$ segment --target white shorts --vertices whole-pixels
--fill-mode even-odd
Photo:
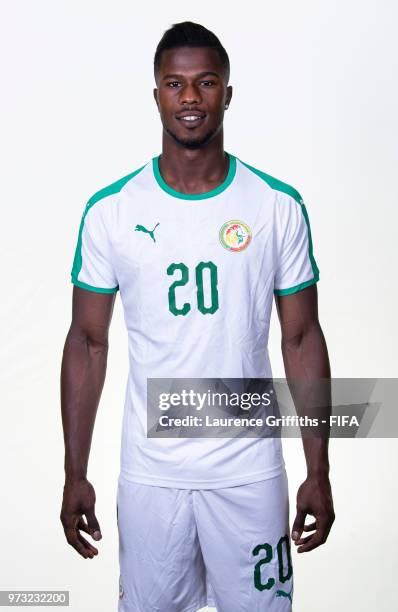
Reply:
[[[292,612],[293,576],[290,551],[288,485],[285,470],[280,476],[249,484],[218,489],[180,489],[139,484],[131,482],[119,477],[117,496],[117,518],[118,522],[120,575],[118,612],[195,612],[206,605],[216,607],[218,612]]]

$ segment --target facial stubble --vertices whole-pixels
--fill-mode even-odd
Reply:
[[[191,149],[197,149],[201,148],[207,144],[217,133],[221,127],[221,123],[217,128],[209,131],[206,135],[201,138],[193,139],[182,139],[177,136],[174,132],[164,125],[164,129],[171,138],[178,144],[186,148]]]

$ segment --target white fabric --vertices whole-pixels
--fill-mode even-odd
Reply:
[[[284,183],[271,185],[238,159],[230,156],[235,161],[236,171],[230,184],[215,195],[201,199],[183,199],[167,192],[156,177],[153,159],[113,194],[105,189],[86,210],[81,233],[81,266],[72,277],[74,283],[93,291],[120,291],[128,334],[130,371],[126,390],[121,449],[121,474],[132,481],[147,484],[187,488],[232,486],[261,480],[281,472],[284,465],[280,438],[223,438],[155,439],[146,437],[146,411],[147,377],[217,377],[230,378],[273,377],[267,347],[274,290],[294,288],[302,283],[313,283],[317,281],[309,254],[309,235],[300,200],[284,192]],[[218,309],[212,314],[199,311],[195,271],[199,262],[212,262],[217,268]],[[241,252],[232,252],[223,246],[219,237],[221,226],[231,220],[239,220],[251,228],[252,240]],[[188,267],[189,277],[187,284],[175,288],[177,308],[189,303],[190,311],[184,315],[171,313],[168,297],[171,284],[181,278],[181,273],[167,274],[169,264],[182,262]],[[209,307],[209,276],[205,273],[205,299]],[[147,233],[135,230],[138,224],[152,231],[155,240]]]
[[[277,477],[241,486],[216,489],[200,489],[194,490],[143,485],[119,478],[117,496],[120,576],[119,581],[119,612],[194,612],[207,605],[216,607],[218,612],[290,612],[293,595],[293,572],[290,558],[288,485],[285,471]]]
[[[97,214],[102,206],[107,206],[107,198],[95,203],[96,209],[90,212],[85,216],[82,237],[82,268],[78,279],[92,286],[110,288],[117,286],[117,282],[112,261],[112,253],[105,226],[101,222]]]

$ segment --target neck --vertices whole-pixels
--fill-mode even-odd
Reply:
[[[162,152],[159,161],[159,169],[164,180],[169,186],[178,191],[188,194],[197,194],[212,190],[224,181],[228,172],[228,159],[223,148],[223,134],[221,130],[206,146],[196,149],[189,149],[175,142],[167,133],[163,134]]]

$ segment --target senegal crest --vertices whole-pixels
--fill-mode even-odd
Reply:
[[[223,247],[230,251],[237,252],[244,250],[250,244],[252,237],[251,231],[247,224],[238,220],[232,220],[223,224],[219,232],[219,238]]]

